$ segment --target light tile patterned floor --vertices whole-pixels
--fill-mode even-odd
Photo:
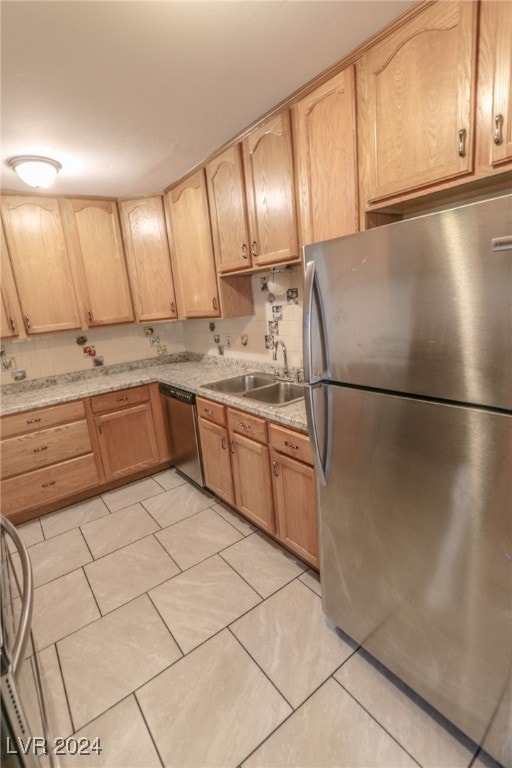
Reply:
[[[102,755],[67,757],[62,764],[90,768],[180,768],[193,767],[294,768],[397,768],[408,765],[429,768],[496,768],[496,764],[402,687],[331,625],[321,610],[321,586],[315,573],[236,513],[171,470],[24,524],[19,528],[32,556],[35,578],[34,632],[41,651],[43,674],[51,694],[56,736],[100,737]]]

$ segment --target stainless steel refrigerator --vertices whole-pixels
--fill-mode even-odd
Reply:
[[[304,354],[306,405],[317,469],[320,528],[320,559],[324,611],[329,618],[380,662],[507,768],[512,768],[511,712],[512,610],[512,195],[505,195],[305,247]]]

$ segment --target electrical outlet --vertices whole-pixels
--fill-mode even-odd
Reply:
[[[160,337],[158,336],[151,336],[150,339],[150,345],[153,346],[159,346],[160,344]]]

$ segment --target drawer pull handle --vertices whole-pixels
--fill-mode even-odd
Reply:
[[[251,425],[246,424],[240,421],[239,426],[245,430],[251,430]]]
[[[205,413],[209,415],[213,415],[213,410],[209,408],[204,408]]]
[[[503,140],[503,134],[502,130],[503,120],[503,115],[498,113],[495,117],[495,129],[493,138],[494,144],[498,145],[502,144]]]
[[[231,453],[234,454],[235,452],[234,446],[234,442],[235,441],[231,440],[229,442]]]
[[[89,310],[87,310],[87,314],[89,322],[92,322],[92,312],[89,308]]]
[[[31,326],[30,324],[30,320],[29,316],[26,315],[25,318],[26,329],[29,330]]]
[[[463,158],[466,154],[466,129],[461,129],[458,133],[458,155]]]
[[[212,301],[213,308],[216,312],[218,309],[217,299],[213,297]]]
[[[221,443],[222,449],[226,449],[226,440],[224,436],[222,436],[221,439]]]
[[[42,486],[44,488],[48,488],[46,487],[52,486],[56,484],[56,481],[50,481],[46,483],[43,483]]]
[[[273,472],[274,476],[278,477],[279,475],[279,465],[277,461],[273,461],[272,464],[273,468]]]
[[[39,416],[38,418],[30,419],[26,421],[27,424],[31,424],[40,422],[41,420],[41,418]]]
[[[127,401],[129,399],[128,396],[117,397],[117,402]]]
[[[176,311],[175,308],[175,302],[173,301],[171,301],[171,311],[174,315]]]
[[[35,453],[44,451],[48,449],[48,446],[46,445],[39,448],[34,448],[33,451]]]
[[[289,448],[295,450],[299,450],[299,445],[296,445],[289,442],[285,440],[284,445]]]
[[[11,330],[14,332],[16,331],[16,326],[13,317],[11,317],[9,318]]]
[[[257,257],[257,243],[254,239],[251,243],[251,253],[253,257]]]
[[[247,247],[246,243],[242,243],[241,250],[241,255],[243,259],[247,259],[248,257],[247,251]]]

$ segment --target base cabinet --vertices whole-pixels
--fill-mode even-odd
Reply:
[[[201,398],[197,398],[202,454],[206,486],[220,498],[233,506],[260,528],[274,537],[314,568],[319,568],[315,476],[308,435],[273,423],[260,417]]]
[[[103,467],[105,482],[132,474],[158,464],[160,460],[155,426],[150,399],[149,386],[142,386],[94,397],[91,401],[100,455]]]

